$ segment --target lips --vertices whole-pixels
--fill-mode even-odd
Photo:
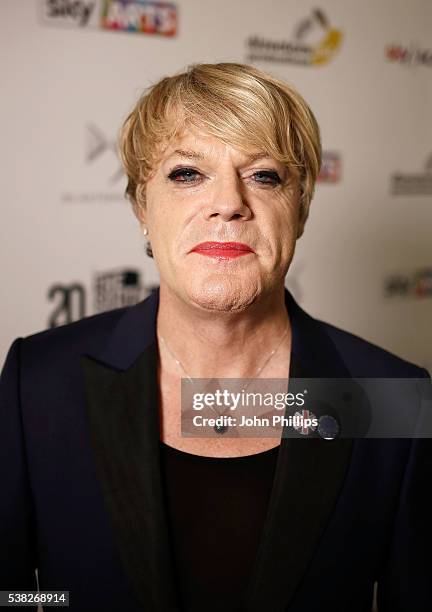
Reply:
[[[206,256],[222,259],[239,257],[240,256],[249,254],[255,252],[247,244],[236,242],[204,242],[195,246],[191,251]]]

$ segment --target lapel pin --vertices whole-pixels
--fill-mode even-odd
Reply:
[[[296,431],[302,435],[307,435],[317,429],[318,421],[315,414],[308,410],[302,410],[295,412],[293,420],[293,426]]]
[[[322,415],[319,420],[317,431],[320,437],[324,439],[328,440],[336,438],[339,433],[340,429],[338,421],[334,417],[330,415]]]

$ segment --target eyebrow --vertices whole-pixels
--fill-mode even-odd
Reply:
[[[192,150],[179,149],[175,149],[171,154],[170,157],[177,155],[183,158],[201,160],[202,160],[206,157],[203,154]]]
[[[202,161],[205,159],[205,155],[201,153],[192,150],[180,149],[176,149],[171,153],[170,157],[177,155],[182,158],[191,159]],[[251,163],[261,159],[269,157],[267,153],[263,151],[260,151],[247,156],[247,162]]]

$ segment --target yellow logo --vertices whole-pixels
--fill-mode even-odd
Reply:
[[[314,50],[311,59],[311,64],[318,65],[326,64],[331,61],[340,48],[343,36],[341,30],[331,29],[326,35],[322,41]]]
[[[331,61],[340,49],[343,38],[343,32],[332,27],[323,11],[316,8],[311,14],[301,20],[295,27],[292,38],[288,40],[279,40],[267,39],[257,35],[252,35],[247,41],[247,55],[245,59],[249,62],[264,61],[278,63],[287,63],[308,66],[323,66]]]
[[[295,32],[295,38],[297,42],[302,43],[309,47],[309,61],[311,65],[324,65],[330,62],[339,50],[342,43],[343,35],[341,31],[331,27],[329,22],[323,11],[319,9],[315,9],[312,14],[301,21],[298,25]]]

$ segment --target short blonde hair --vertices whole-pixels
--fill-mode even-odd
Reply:
[[[226,143],[246,151],[256,147],[289,167],[298,167],[300,192],[300,218],[304,225],[309,213],[309,209],[321,163],[321,146],[319,126],[308,104],[292,86],[275,77],[252,66],[238,63],[216,63],[212,64],[192,64],[185,72],[164,78],[145,90],[121,128],[119,143],[120,154],[128,179],[126,191],[138,217],[140,207],[145,206],[145,184],[155,164],[160,147],[188,127],[193,127],[217,137]]]

